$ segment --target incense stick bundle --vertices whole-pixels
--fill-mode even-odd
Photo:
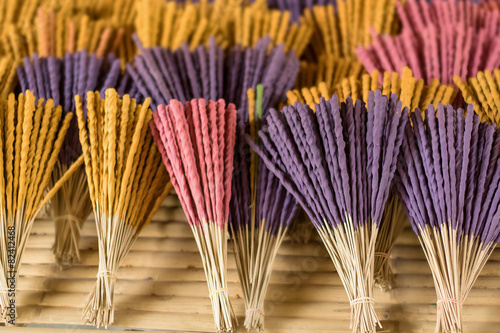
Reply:
[[[458,1],[434,0],[430,3],[423,0],[409,0],[403,5],[397,2],[397,10],[403,26],[401,33],[396,36],[374,35],[374,42],[366,48],[360,47],[356,53],[369,73],[376,69],[383,71],[401,71],[404,66],[409,66],[414,73],[416,78],[423,78],[428,85],[435,78],[446,84],[452,83],[453,76],[457,75],[463,80],[471,76],[475,76],[479,70],[492,70],[500,66],[500,37],[496,34],[500,27],[500,15],[498,11],[490,11],[471,1]]]
[[[350,98],[340,105],[336,96],[327,102],[322,98],[315,114],[308,106],[299,103],[286,107],[280,112],[271,109],[267,119],[268,124],[259,133],[262,144],[261,148],[249,140],[250,145],[309,215],[325,245],[348,295],[351,307],[351,328],[353,332],[374,332],[380,323],[374,309],[373,288],[375,243],[394,172],[408,112],[394,94],[390,100],[379,91],[369,93],[368,110],[360,99],[354,104]]]
[[[466,111],[448,106],[439,105],[437,110],[431,106],[426,110],[426,116],[424,121],[418,111],[411,114],[412,126],[407,126],[397,167],[398,175],[397,189],[407,209],[412,226],[419,239],[432,272],[437,296],[437,323],[435,332],[462,332],[462,307],[473,285],[500,238],[499,212],[500,200],[500,192],[498,187],[500,176],[500,133],[493,126],[481,122],[470,104]]]
[[[341,100],[345,99],[350,96],[354,99],[361,99],[367,104],[370,90],[381,89],[383,95],[389,95],[396,94],[403,103],[403,106],[408,108],[412,111],[418,108],[424,109],[430,104],[436,106],[440,103],[446,103],[450,104],[454,101],[457,94],[456,88],[451,85],[440,84],[438,79],[433,79],[430,85],[426,85],[423,79],[416,79],[409,67],[404,67],[401,76],[396,72],[386,72],[380,73],[376,70],[370,74],[363,74],[360,80],[355,77],[343,79],[334,86],[330,86],[324,82],[322,82],[316,86],[308,88],[297,89],[287,92],[288,104],[293,105],[296,101],[307,104],[314,109],[314,104],[318,104],[321,97],[328,98],[333,94],[337,94]]]
[[[0,128],[2,135],[0,135],[0,217],[1,221],[0,236],[0,254],[2,258],[0,273],[0,303],[1,317],[6,323],[13,322],[16,316],[15,305],[20,262],[36,215],[40,209],[57,191],[62,185],[83,163],[83,158],[79,158],[66,172],[47,194],[46,190],[55,164],[67,130],[73,114],[66,114],[63,118],[61,107],[55,108],[52,100],[35,102],[35,96],[28,90],[25,95],[20,94],[16,100],[14,94],[9,95],[8,100],[1,100]]]
[[[293,50],[300,57],[309,41],[312,31],[309,26],[290,21],[290,12],[269,9],[265,1],[259,0],[251,4],[238,0],[231,0],[180,4],[173,1],[143,0],[137,6],[138,12],[136,26],[139,38],[146,48],[159,46],[174,51],[180,49],[185,42],[189,47],[192,52],[200,45],[208,45],[212,37],[225,50],[239,45],[244,48],[254,46],[261,38],[270,37],[272,47],[283,44],[287,52]]]
[[[233,176],[229,220],[230,230],[239,275],[243,290],[246,313],[244,326],[248,330],[256,329],[260,331],[264,331],[264,301],[270,278],[275,257],[298,206],[292,195],[288,193],[278,180],[265,166],[250,149],[245,140],[245,135],[250,135],[254,140],[261,123],[265,121],[265,109],[262,108],[263,86],[257,85],[257,95],[253,89],[249,89],[249,108],[247,113],[248,123],[244,123],[241,117],[239,118],[234,162],[237,167]]]
[[[351,95],[354,99],[361,98],[368,104],[369,91],[380,88],[383,95],[389,95],[396,94],[402,102],[404,107],[408,107],[412,110],[431,104],[435,106],[440,102],[451,103],[454,99],[457,91],[450,85],[441,85],[436,78],[430,86],[425,85],[422,79],[416,80],[409,68],[405,66],[401,78],[397,72],[383,72],[383,84],[379,86],[379,71],[374,71],[371,75],[365,74],[360,81],[353,77],[344,80],[333,89],[328,89],[326,84],[322,83],[317,87],[299,90],[295,89],[287,93],[289,105],[297,101],[308,104],[311,108],[315,109],[315,103],[319,103],[321,97],[328,98],[332,92],[338,94],[342,100]],[[391,190],[384,212],[375,247],[375,283],[383,290],[393,289],[394,277],[390,265],[390,257],[396,238],[401,230],[405,216],[402,212],[402,207]]]
[[[121,74],[120,61],[111,54],[106,57],[103,54],[105,47],[99,47],[97,52],[89,55],[85,50],[71,53],[69,45],[67,51],[62,59],[51,55],[42,57],[36,53],[29,57],[24,58],[23,64],[17,67],[17,73],[22,91],[31,90],[37,98],[53,99],[55,106],[63,105],[63,113],[75,112],[74,95],[84,96],[89,91],[100,90],[102,95],[105,89],[117,86],[119,94],[129,90],[131,96],[138,97],[138,92],[129,76]],[[71,264],[79,261],[79,247],[80,231],[83,224],[92,211],[92,206],[88,190],[84,168],[82,167],[62,186],[61,190],[53,198],[51,202],[52,213],[56,230],[53,251],[59,265]],[[70,124],[69,133],[64,140],[58,160],[51,178],[51,184],[56,183],[76,158],[82,154],[78,134],[78,126],[76,116]],[[102,37],[102,42],[106,45],[107,39]]]
[[[87,119],[86,119],[81,97],[77,95],[75,100],[79,129],[79,136],[85,162],[85,171],[96,222],[99,250],[99,270],[97,274],[97,281],[86,300],[82,316],[94,326],[108,326],[114,322],[114,289],[118,269],[143,228],[148,224],[170,190],[167,173],[162,163],[159,151],[148,128],[148,123],[151,118],[148,98],[142,106],[125,94],[121,99],[114,89],[107,89],[105,98],[101,98],[100,93],[87,92]]]
[[[269,38],[261,39],[254,48],[242,48],[238,46],[231,49],[228,56],[224,56],[224,50],[216,45],[213,38],[208,48],[202,45],[198,46],[195,51],[190,51],[186,43],[182,48],[174,52],[161,48],[143,48],[137,38],[135,39],[141,52],[141,56],[136,56],[134,67],[128,64],[127,69],[143,96],[152,96],[152,105],[168,104],[172,98],[184,102],[194,98],[203,98],[209,100],[216,100],[223,97],[241,109],[247,107],[246,94],[247,88],[254,88],[258,83],[262,83],[268,89],[263,101],[264,105],[277,105],[283,98],[286,91],[290,89],[297,74],[299,63],[293,52],[285,53],[283,44],[273,49],[268,53],[270,42]]]
[[[231,185],[235,139],[236,119],[236,110],[233,104],[226,105],[223,100],[206,102],[202,99],[186,102],[185,107],[178,101],[174,100],[166,107],[159,105],[158,110],[153,112],[154,122],[151,122],[152,131],[163,157],[163,161],[166,166],[195,238],[202,260],[208,285],[216,329],[220,332],[232,332],[238,324],[229,298],[227,286],[227,241],[229,205],[231,196]]]
[[[500,114],[499,112],[500,102],[497,97],[500,92],[500,70],[496,68],[493,72],[489,71],[479,71],[475,77],[469,78],[465,83],[458,75],[453,78],[455,83],[459,88],[466,103],[472,104],[476,113],[480,116],[482,122],[486,121],[497,124],[497,127],[500,123]]]

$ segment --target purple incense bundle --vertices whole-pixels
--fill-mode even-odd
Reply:
[[[492,125],[480,122],[480,118],[474,111],[472,105],[468,106],[467,111],[439,104],[436,111],[431,104],[425,112],[425,121],[419,111],[411,113],[412,126],[406,126],[401,155],[398,160],[396,183],[399,194],[405,205],[413,230],[418,236],[432,272],[437,296],[437,321],[436,332],[462,332],[462,322],[461,317],[463,304],[474,283],[496,245],[500,240],[500,132]]]
[[[423,0],[408,0],[404,5],[397,2],[397,9],[402,25],[402,32],[396,36],[375,35],[372,43],[368,48],[358,47],[357,55],[369,73],[376,69],[380,71],[397,71],[401,75],[403,67],[409,66],[417,79],[424,78],[428,85],[432,79],[439,79],[442,84],[451,84],[454,76],[458,76],[464,81],[469,77],[476,76],[477,72],[483,70],[492,70],[500,66],[500,37],[497,33],[500,29],[500,12],[495,10],[491,11],[472,1],[460,1],[434,0],[430,2]]]
[[[390,99],[379,92],[370,91],[367,107],[360,99],[354,104],[350,98],[340,105],[336,95],[330,100],[321,99],[314,113],[309,106],[298,103],[284,108],[281,112],[271,109],[265,127],[258,133],[262,142],[261,148],[250,140],[250,145],[259,155],[267,166],[301,205],[312,220],[326,247],[348,294],[351,307],[351,327],[353,332],[374,332],[380,323],[374,309],[373,289],[374,281],[374,260],[375,244],[390,186],[396,167],[396,162],[407,121],[407,108],[402,109],[402,104],[394,94]]]
[[[99,56],[95,53],[89,55],[85,50],[74,53],[67,52],[63,59],[52,56],[40,57],[36,53],[29,57],[24,58],[23,63],[16,68],[22,92],[29,90],[39,99],[52,99],[56,107],[62,106],[64,114],[75,111],[75,105],[74,96],[79,95],[85,99],[88,92],[100,90],[103,95],[106,88],[117,88],[120,95],[129,92],[135,98],[141,97],[128,74],[121,74],[120,61],[111,54],[106,57]],[[92,210],[85,173],[83,167],[79,171],[74,173],[71,178],[52,199],[51,206],[56,229],[53,251],[59,264],[70,264],[79,261],[79,247],[80,229]],[[82,153],[79,137],[78,124],[76,118],[71,121],[69,129],[61,148],[57,162],[52,175],[52,183],[57,182],[67,169]]]
[[[259,83],[263,84],[266,92],[263,101],[263,108],[269,105],[276,105],[283,100],[287,90],[291,89],[299,68],[299,62],[293,51],[285,52],[283,44],[273,48],[268,52],[271,41],[268,37],[258,41],[255,47],[251,48],[233,47],[226,56],[223,49],[215,44],[213,37],[208,47],[200,45],[192,52],[185,42],[180,49],[173,51],[160,47],[144,48],[138,38],[133,36],[141,53],[135,57],[134,65],[128,63],[127,71],[133,79],[142,95],[152,97],[152,105],[168,104],[172,98],[184,102],[197,98],[203,98],[207,100],[216,100],[222,98],[236,105],[240,117],[247,106],[247,89],[254,88]]]
[[[279,180],[251,150],[245,140],[247,134],[254,140],[261,123],[265,122],[262,116],[263,85],[257,85],[257,94],[253,89],[249,89],[248,95],[249,106],[244,116],[238,118],[238,130],[236,136],[236,145],[234,161],[235,169],[233,176],[229,218],[230,232],[233,243],[238,272],[243,291],[246,312],[244,325],[247,330],[264,330],[264,301],[269,283],[275,257],[297,209],[298,205],[292,195],[281,185]],[[248,118],[248,122],[243,122],[242,118]]]

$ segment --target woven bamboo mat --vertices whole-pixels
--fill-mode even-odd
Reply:
[[[193,238],[177,199],[173,195],[160,210],[151,224],[146,227],[119,270],[115,301],[115,326],[137,329],[206,332],[213,331],[211,309],[202,264]],[[347,296],[320,241],[315,238],[305,245],[286,240],[279,251],[267,296],[266,311],[266,332],[286,333],[317,332],[349,332],[350,311]],[[35,222],[23,259],[18,286],[18,324],[36,324],[43,329],[24,329],[18,332],[45,331],[47,327],[56,328],[82,326],[81,307],[95,280],[98,261],[97,242],[94,221],[85,222],[81,244],[81,264],[61,270],[57,267],[51,250],[54,234],[54,225],[50,219],[41,218]],[[393,254],[393,265],[397,274],[397,287],[389,292],[375,291],[376,309],[384,325],[384,332],[433,332],[436,309],[432,277],[417,239],[408,226],[400,236]],[[500,250],[497,250],[485,268],[464,306],[464,332],[500,332]],[[243,323],[244,306],[234,260],[230,252],[228,277],[230,293],[235,311]]]

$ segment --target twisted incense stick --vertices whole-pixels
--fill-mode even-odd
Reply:
[[[81,96],[75,96],[76,112],[78,117],[79,135],[85,161],[85,167],[90,196],[95,215],[99,246],[99,269],[96,282],[85,303],[83,314],[86,321],[98,327],[111,325],[114,320],[114,288],[118,269],[143,228],[148,224],[170,190],[167,173],[161,161],[161,156],[148,128],[148,123],[151,118],[148,98],[143,105],[137,105],[135,100],[126,95],[121,99],[114,89],[107,89],[105,98],[101,99],[100,94],[89,92],[87,96],[87,119],[85,119]]]
[[[406,207],[414,231],[418,236],[432,272],[437,295],[437,323],[435,332],[462,332],[462,307],[473,285],[500,238],[499,212],[500,202],[500,192],[498,186],[500,178],[500,134],[495,126],[480,122],[479,116],[474,112],[472,105],[468,106],[467,111],[440,104],[437,109],[431,106],[426,111],[426,116],[424,121],[420,112],[411,113],[412,126],[407,126],[398,165],[397,189]]]
[[[387,199],[408,113],[394,94],[390,100],[379,91],[369,93],[368,103],[369,113],[360,99],[354,106],[350,98],[339,106],[337,95],[329,101],[321,99],[315,113],[308,107],[298,103],[291,107],[286,107],[280,112],[271,109],[267,119],[268,125],[258,132],[263,144],[261,148],[249,140],[251,146],[263,160],[268,168],[278,177],[287,190],[291,192],[311,218],[329,253],[349,297],[351,308],[351,327],[353,332],[374,332],[380,323],[374,309],[373,291],[375,242],[382,218],[383,210]]]
[[[297,203],[287,191],[249,148],[245,141],[244,135],[248,134],[254,139],[261,124],[264,120],[262,107],[263,91],[263,85],[257,85],[257,96],[252,88],[248,90],[249,109],[247,113],[249,121],[246,125],[239,117],[238,132],[236,139],[235,163],[237,167],[233,175],[231,208],[229,218],[231,236],[233,243],[238,272],[242,285],[246,309],[244,326],[248,330],[256,329],[260,331],[264,331],[264,300],[269,283],[275,257],[286,233],[297,208]]]
[[[0,139],[0,215],[2,225],[0,229],[0,253],[1,257],[0,282],[0,306],[2,319],[12,323],[15,319],[16,283],[22,255],[36,215],[40,209],[73,174],[83,162],[83,158],[79,158],[67,171],[48,193],[44,195],[48,186],[54,165],[56,161],[73,114],[66,114],[63,118],[61,107],[54,108],[53,100],[46,101],[40,100],[35,105],[35,96],[28,90],[25,95],[21,94],[16,99],[12,93],[8,99],[1,101],[0,129],[3,134]]]
[[[227,240],[229,205],[231,194],[231,185],[235,139],[236,111],[234,105],[229,104],[227,110],[224,100],[210,101],[207,105],[203,99],[186,102],[185,107],[178,101],[174,100],[167,107],[161,106],[153,113],[154,121],[150,123],[153,135],[162,153],[164,163],[172,179],[172,183],[178,195],[196,241],[202,260],[208,285],[216,329],[220,332],[233,332],[237,323],[229,297],[226,278],[227,270]]]

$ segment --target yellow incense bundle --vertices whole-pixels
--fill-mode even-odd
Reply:
[[[121,99],[114,89],[107,89],[105,98],[101,98],[100,93],[87,92],[87,119],[84,118],[84,113],[81,96],[75,96],[76,110],[79,127],[79,136],[85,161],[87,180],[95,217],[99,244],[99,270],[97,274],[97,281],[85,303],[83,314],[86,321],[98,327],[111,325],[114,320],[114,287],[118,269],[142,229],[148,224],[170,190],[169,178],[148,125],[152,117],[149,97],[142,106],[125,94]]]
[[[381,89],[383,95],[389,95],[396,94],[403,103],[403,107],[408,107],[411,111],[417,108],[424,110],[431,104],[435,106],[439,103],[448,104],[452,103],[456,96],[457,90],[451,85],[440,84],[437,79],[432,81],[431,85],[425,85],[423,79],[415,79],[410,68],[404,67],[402,77],[396,72],[384,72],[382,75],[382,84],[380,84],[380,75],[378,71],[374,71],[371,75],[367,74],[362,75],[361,80],[354,77],[341,80],[341,82],[332,87],[323,82],[314,87],[309,88],[295,89],[287,93],[288,104],[292,105],[297,101],[307,104],[314,109],[314,104],[319,102],[321,97],[328,99],[334,94],[338,94],[339,99],[344,99],[350,96],[354,100],[361,99],[367,103],[369,90]]]
[[[342,57],[350,57],[355,56],[355,50],[360,45],[367,45],[372,40],[371,31],[378,33],[390,34],[396,32],[398,27],[395,17],[395,0],[384,1],[368,0],[346,0],[344,1],[337,1],[336,6],[330,4],[325,6],[316,5],[311,9],[306,8],[304,11],[304,22],[314,28],[313,39],[315,43],[311,43],[311,47],[316,55],[325,54],[330,54],[337,58]]]
[[[0,129],[0,215],[1,222],[0,233],[0,255],[6,260],[1,260],[0,279],[0,307],[4,321],[13,324],[15,320],[16,285],[21,258],[36,215],[40,209],[58,190],[61,186],[83,163],[83,157],[79,158],[66,172],[46,195],[44,195],[61,147],[72,117],[71,112],[62,117],[62,107],[55,108],[52,99],[45,102],[41,98],[35,105],[35,98],[31,92],[27,91],[26,95],[20,94],[16,100],[14,94],[9,95],[8,100],[1,100]]]
[[[301,55],[309,42],[313,29],[307,25],[290,21],[290,12],[273,9],[269,9],[265,1],[258,1],[246,6],[242,0],[216,0],[212,2],[205,0],[194,3],[179,3],[175,1],[153,0],[142,0],[137,3],[136,29],[139,39],[144,47],[160,46],[169,49],[175,50],[181,47],[183,43],[187,43],[192,51],[201,44],[208,45],[210,37],[215,37],[217,44],[226,49],[239,44],[243,48],[254,46],[261,39],[268,35],[271,39],[270,48],[279,44],[284,43],[286,51],[294,50],[297,56]]]
[[[500,69],[496,69],[492,72],[490,71],[478,72],[476,77],[469,78],[467,82],[462,81],[460,77],[456,76],[453,79],[455,83],[459,88],[466,103],[473,104],[474,110],[480,117],[482,123],[488,121],[488,122],[500,124],[500,114],[499,110],[500,106]]]

